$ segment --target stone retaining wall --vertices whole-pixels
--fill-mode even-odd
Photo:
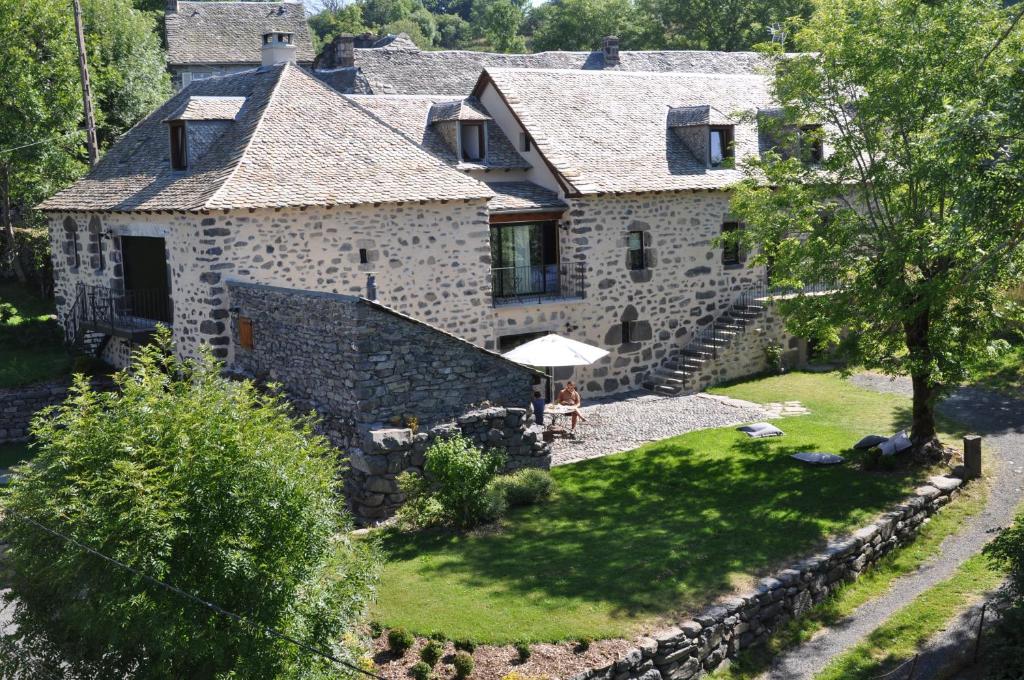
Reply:
[[[64,383],[47,383],[25,387],[0,390],[0,443],[27,441],[29,424],[34,414],[44,407],[62,402],[67,395],[68,385]]]
[[[912,542],[923,522],[957,495],[962,480],[952,477],[932,477],[927,484],[918,488],[914,495],[873,523],[844,538],[831,541],[823,551],[762,580],[753,591],[720,601],[692,619],[640,640],[637,647],[609,666],[591,669],[573,676],[570,680],[687,680],[711,671],[746,648],[765,642],[770,635],[826,598],[842,584],[854,581],[882,557],[897,547]]]
[[[346,478],[346,493],[355,516],[361,523],[371,523],[392,516],[404,500],[395,478],[404,471],[422,472],[427,448],[438,438],[460,433],[485,448],[499,449],[507,454],[506,471],[529,467],[550,468],[551,447],[542,440],[540,428],[532,426],[526,408],[491,407],[468,412],[452,423],[445,424],[415,434],[408,428],[375,430],[368,433],[363,448],[350,450],[350,469]]]

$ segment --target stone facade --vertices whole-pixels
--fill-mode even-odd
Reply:
[[[591,669],[574,676],[571,680],[687,680],[712,671],[726,660],[734,658],[743,650],[766,641],[769,636],[795,617],[799,617],[833,593],[842,585],[857,579],[893,549],[913,541],[925,520],[957,496],[962,480],[952,477],[932,477],[927,484],[918,488],[915,494],[871,524],[845,537],[831,541],[822,552],[796,563],[761,581],[753,591],[725,599],[689,620],[640,640],[638,646],[612,665]]]
[[[305,409],[316,409],[334,445],[344,448],[360,445],[369,431],[414,417],[423,429],[457,418],[474,404],[488,403],[515,407],[528,405],[536,373],[493,353],[375,303],[355,297],[246,284],[227,283],[233,318],[229,323],[233,336],[234,370],[262,381],[281,383],[291,398]],[[250,320],[254,345],[249,349],[240,346],[237,329],[239,317]]]
[[[67,395],[68,387],[67,383],[49,383],[24,387],[0,390],[0,443],[28,441],[29,435],[29,424],[35,413],[45,407],[62,402]]]
[[[363,523],[372,523],[392,516],[404,500],[395,478],[403,472],[422,472],[425,461],[425,451],[439,438],[461,433],[484,448],[500,450],[506,453],[506,471],[530,467],[549,468],[551,460],[550,445],[543,441],[540,428],[533,425],[526,408],[491,407],[467,412],[454,422],[441,425],[424,432],[413,433],[410,429],[384,429],[369,432],[363,447],[350,451],[350,467],[346,480],[346,492],[356,518]]]

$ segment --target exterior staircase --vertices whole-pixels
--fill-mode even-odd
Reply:
[[[729,346],[735,337],[747,331],[765,312],[767,299],[770,293],[766,282],[762,282],[743,292],[734,300],[729,308],[709,325],[700,330],[685,346],[673,349],[660,367],[653,371],[643,385],[646,389],[660,395],[673,396],[696,391],[701,387],[696,383],[701,370],[708,363],[718,358],[720,352]]]

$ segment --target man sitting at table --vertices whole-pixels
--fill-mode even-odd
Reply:
[[[534,413],[535,421],[536,425],[544,425],[544,415],[546,404],[544,399],[539,391],[535,391],[533,394],[533,400],[530,402]]]
[[[558,394],[556,401],[561,405],[575,407],[571,414],[571,429],[575,430],[578,419],[586,420],[579,411],[581,404],[581,398],[572,381],[568,381],[565,386]]]

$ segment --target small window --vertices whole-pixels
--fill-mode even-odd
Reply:
[[[816,165],[820,164],[823,160],[824,153],[823,146],[822,125],[805,125],[800,128],[799,137],[801,156],[804,162]]]
[[[360,264],[368,264],[368,253],[366,248],[359,248],[359,256]]]
[[[635,326],[637,322],[635,321],[623,321],[621,324],[621,343],[624,344],[635,342],[636,334],[636,330]]]
[[[79,235],[77,228],[70,232],[71,244],[73,260],[73,267],[77,269],[80,267],[81,263]]]
[[[102,273],[105,269],[105,259],[103,249],[103,237],[102,233],[96,232],[94,235],[97,254],[97,271]]]
[[[733,157],[733,140],[732,126],[710,127],[709,140],[709,163],[712,168],[719,167],[729,158]]]
[[[470,161],[480,161],[484,159],[485,149],[485,125],[482,123],[471,123],[463,122],[460,126],[460,139],[461,143],[463,160]]]
[[[737,265],[741,263],[740,245],[738,241],[731,240],[723,244],[722,261],[722,265]],[[722,234],[727,235],[738,231],[740,228],[739,222],[727,222],[722,225]]]
[[[532,148],[532,141],[530,135],[525,131],[520,133],[520,150],[524,152],[529,152]]]
[[[248,317],[238,316],[238,327],[239,347],[250,351],[254,349],[253,326],[252,319]]]
[[[628,265],[630,270],[641,270],[646,269],[646,261],[644,245],[644,233],[641,231],[629,231],[627,237]]]
[[[181,122],[170,123],[171,167],[175,170],[185,170],[187,167],[187,138],[185,124]]]

